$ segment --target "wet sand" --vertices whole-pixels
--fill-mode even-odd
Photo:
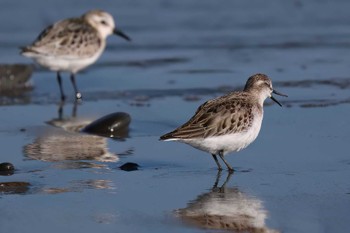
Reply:
[[[272,1],[217,2],[205,1],[123,1],[88,3],[84,1],[71,2],[39,1],[35,3],[17,0],[0,4],[0,51],[0,64],[28,64],[31,68],[30,85],[13,95],[0,91],[0,132],[1,162],[11,162],[17,168],[12,176],[0,176],[0,232],[96,232],[204,232],[220,230],[238,232],[346,232],[350,227],[348,219],[350,211],[350,158],[348,154],[350,86],[350,52],[349,3],[345,1],[292,1],[288,2]],[[280,99],[283,109],[267,99],[262,129],[256,141],[245,150],[226,158],[237,170],[222,188],[228,175],[225,170],[219,175],[211,156],[183,144],[158,141],[159,136],[185,122],[205,100],[242,88],[248,76],[258,72],[266,73],[271,77],[276,89],[290,96]],[[83,102],[74,107],[73,92],[68,76],[64,74],[64,87],[69,98],[59,115],[59,90],[53,73],[32,65],[31,61],[19,55],[18,47],[30,43],[44,26],[62,18],[78,15],[91,8],[108,9],[116,18],[117,23],[134,41],[128,44],[117,38],[109,38],[106,50],[99,61],[76,77],[84,98]],[[127,112],[131,117],[128,136],[118,140],[71,131],[77,125],[82,125],[114,112]],[[118,168],[128,162],[136,163],[141,167],[129,173]],[[73,146],[64,151],[67,140],[89,149]]]

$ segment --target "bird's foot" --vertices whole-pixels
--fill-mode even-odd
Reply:
[[[77,100],[81,100],[82,98],[82,94],[80,92],[76,92],[76,98]]]

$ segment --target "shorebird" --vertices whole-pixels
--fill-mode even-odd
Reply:
[[[246,147],[254,141],[258,135],[260,130],[263,118],[263,104],[266,98],[270,98],[279,105],[283,106],[271,95],[274,94],[287,97],[288,96],[274,90],[272,86],[272,82],[268,76],[264,74],[255,74],[248,79],[243,91],[232,92],[226,95],[207,101],[199,107],[193,117],[187,122],[175,130],[160,137],[160,140],[169,141],[179,141],[188,144],[197,149],[210,153],[216,163],[219,170],[223,170],[218,160],[217,154],[225,164],[230,173],[235,171],[225,159],[224,156],[231,152],[237,152]]]
[[[106,45],[106,39],[109,35],[114,34],[119,36],[129,41],[131,40],[127,35],[115,27],[115,23],[113,17],[107,12],[100,10],[92,10],[77,18],[70,18],[59,21],[49,26],[44,30],[40,34],[34,42],[30,45],[22,48],[21,54],[27,57],[34,59],[37,63],[46,68],[57,73],[57,80],[60,88],[61,100],[64,101],[65,99],[60,72],[66,71],[71,73],[70,78],[75,91],[75,95],[76,99],[81,99],[82,95],[78,90],[75,79],[76,73],[81,70],[94,63],[100,56],[104,50]]]

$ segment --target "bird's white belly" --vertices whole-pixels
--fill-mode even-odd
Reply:
[[[44,56],[46,57],[35,57],[34,60],[39,64],[44,67],[48,68],[49,70],[56,71],[67,71],[75,73],[85,68],[93,63],[97,60],[100,54],[98,54],[98,56],[94,56],[89,58],[75,59],[69,59]]]
[[[31,58],[37,62],[40,65],[52,71],[66,71],[70,72],[75,73],[85,68],[93,63],[99,58],[102,53],[104,49],[105,48],[102,48],[92,56],[90,57],[84,57],[80,58],[77,56],[73,57],[65,56],[53,56],[35,53],[28,52],[22,54],[24,55]]]
[[[182,140],[186,143],[200,150],[208,152],[212,154],[218,154],[220,150],[225,154],[232,152],[236,152],[241,150],[245,148],[255,140],[259,133],[261,126],[262,116],[256,116],[254,121],[251,127],[246,131],[239,133],[225,135],[213,137],[193,139]]]

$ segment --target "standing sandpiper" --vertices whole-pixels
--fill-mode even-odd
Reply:
[[[30,46],[22,48],[21,54],[33,59],[42,66],[52,71],[56,71],[61,95],[61,100],[64,101],[65,97],[63,90],[60,72],[66,71],[71,73],[71,79],[75,92],[76,99],[81,99],[83,95],[78,91],[75,79],[75,74],[93,63],[98,59],[104,50],[106,45],[106,39],[109,35],[114,34],[119,35],[130,42],[130,38],[120,30],[116,29],[113,17],[107,12],[99,10],[92,10],[77,18],[72,18],[61,20],[46,28]]]
[[[160,140],[170,141],[174,140],[186,143],[200,150],[211,153],[217,165],[219,170],[223,170],[217,158],[218,154],[230,172],[235,171],[226,161],[224,157],[227,153],[240,151],[245,148],[256,139],[260,130],[263,117],[263,104],[266,98],[269,97],[278,104],[282,106],[272,95],[272,93],[286,97],[288,96],[278,92],[273,89],[271,80],[265,74],[255,74],[247,80],[244,90],[230,93],[226,95],[207,101],[198,108],[195,114],[188,122],[171,132],[160,137]]]

